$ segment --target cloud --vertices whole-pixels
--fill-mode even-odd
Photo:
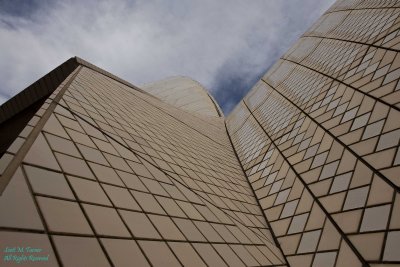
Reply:
[[[255,0],[251,1],[227,0],[194,0],[190,1],[178,0],[165,1],[161,0],[113,1],[103,0],[35,1],[15,8],[19,1],[3,1],[0,5],[0,74],[0,95],[9,98],[70,57],[77,55],[137,85],[176,75],[185,75],[197,80],[209,89],[226,112],[248,91],[258,78],[289,46],[295,39],[311,25],[333,1],[305,0]]]

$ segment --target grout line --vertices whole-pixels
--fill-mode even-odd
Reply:
[[[263,236],[262,236],[252,228],[247,226],[218,206],[202,196],[202,195],[198,193],[194,190],[190,188],[186,185],[176,179],[168,173],[164,171],[157,166],[156,166],[151,162],[146,159],[141,155],[137,153],[129,147],[117,140],[107,133],[100,129],[95,125],[88,121],[80,115],[71,110],[67,107],[62,104],[57,104],[67,110],[80,119],[84,121],[111,139],[132,152],[133,153],[138,157],[145,161],[162,172],[169,177],[174,181],[183,186],[199,197],[218,209],[220,210],[227,216],[241,225],[248,229],[252,232],[262,240],[267,240],[269,244],[273,244],[267,237]],[[267,249],[270,250],[273,255],[278,259],[280,258],[265,244],[264,244]]]
[[[286,258],[284,253],[277,238],[274,233],[272,228],[261,205],[252,185],[249,180],[247,175],[244,169],[236,151],[233,144],[231,137],[227,128],[226,124],[225,122],[225,126],[227,134],[233,148],[234,153],[237,159],[238,163],[241,167],[243,174],[246,178],[248,185],[251,190],[256,201],[266,222],[268,229],[271,234],[274,241],[281,252],[284,259],[288,267],[289,266],[290,267],[290,265]],[[250,116],[248,117],[251,117],[251,113]]]
[[[334,77],[328,75],[324,73],[317,70],[311,68],[300,63],[285,58],[281,58],[281,59],[292,63],[293,64],[300,66],[307,69],[315,72],[326,77],[330,78],[330,79],[346,86],[362,94],[375,100],[376,101],[381,103],[400,112],[400,108],[394,105],[390,104],[379,98],[369,94],[361,90]],[[267,81],[262,78],[261,80],[267,84],[268,85],[272,87]]]
[[[340,7],[337,9],[334,7],[329,8],[323,15],[335,13],[339,12],[350,11],[367,10],[373,10],[390,9],[396,9],[400,8],[400,7],[393,6],[391,7],[362,7],[358,8],[356,7],[362,3],[360,3],[356,5],[355,8],[344,9],[340,9]],[[332,8],[334,9],[331,11],[328,10]]]
[[[205,137],[219,145],[223,146],[224,147],[228,147],[222,143],[219,142],[207,135],[199,131],[178,118],[175,117],[161,107],[156,106],[147,99],[146,99],[141,96],[136,94],[130,90],[126,90],[126,91],[145,102],[153,107],[157,109],[183,124],[195,131],[201,135]],[[204,122],[204,119],[195,115],[193,116],[197,118]],[[161,100],[151,95],[153,97],[158,100],[167,105],[169,105]],[[103,75],[109,78],[109,77],[99,72],[95,72],[101,75]],[[177,107],[170,105],[171,106],[179,110]],[[223,120],[223,117],[214,117],[217,118],[222,118]]]
[[[397,186],[390,180],[380,172],[374,168],[371,164],[361,157],[342,141],[333,134],[328,130],[326,129],[307,113],[299,107],[293,102],[272,86],[266,81],[263,78],[262,81],[263,81],[288,102],[299,110],[307,116],[313,122],[327,133],[337,142],[345,149],[348,151],[360,161],[370,169],[390,186],[396,191],[399,193],[400,191],[400,187]]]
[[[365,43],[357,41],[343,39],[331,37],[322,36],[314,35],[302,35],[299,40],[302,38],[306,37],[311,38],[318,38],[323,40],[325,39],[339,41],[348,43],[352,43],[370,47],[387,50],[395,52],[400,52],[400,49],[396,49],[389,47],[375,45],[376,41],[373,43]],[[390,35],[390,33],[386,34],[389,35]],[[393,32],[396,31],[395,29]]]
[[[21,147],[18,152],[9,164],[1,177],[0,182],[0,196],[1,196],[12,177],[31,147],[41,131],[50,116],[53,112],[56,107],[59,100],[75,78],[81,69],[78,67],[69,75],[73,74],[67,81],[65,85],[61,89],[51,102],[42,116],[34,127],[22,146]],[[50,95],[54,92],[57,88],[56,87]]]
[[[275,143],[275,141],[271,139],[269,135],[266,131],[262,126],[262,125],[252,112],[247,105],[243,99],[243,102],[246,107],[250,113],[256,121],[265,134],[271,142],[271,143],[279,152],[284,160],[286,161],[290,168],[292,170],[303,185],[304,187],[309,193],[312,197],[315,202],[324,213],[325,215],[336,229],[341,236],[346,242],[360,261],[361,262],[363,266],[369,266],[369,265],[354,246],[342,230],[337,224],[334,220],[329,214],[328,212],[320,202],[319,200],[307,185],[307,183],[303,180],[299,174],[290,163],[286,157],[278,147]]]
[[[2,193],[6,186],[18,169],[20,169],[21,173],[31,195],[32,199],[44,228],[44,232],[47,236],[49,240],[50,244],[55,256],[57,262],[59,266],[63,266],[61,259],[52,237],[49,233],[49,228],[42,212],[39,206],[38,201],[34,195],[32,186],[27,176],[24,168],[22,165],[22,161],[29,150],[40,133],[45,124],[56,107],[58,99],[61,99],[62,96],[79,72],[81,68],[76,68],[70,75],[74,73],[68,80],[64,86],[60,90],[49,105],[37,124],[36,124],[26,140],[13,160],[13,161],[7,168],[3,177],[5,176],[6,183],[4,184],[4,188],[0,188],[0,193]]]

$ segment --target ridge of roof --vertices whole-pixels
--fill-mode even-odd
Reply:
[[[42,77],[37,80],[17,94],[5,102],[0,107],[0,124],[4,123],[4,122],[28,108],[33,104],[49,96],[78,66],[83,66],[106,76],[133,89],[150,96],[154,97],[154,96],[127,81],[118,77],[103,69],[79,57],[75,56],[68,59]]]
[[[0,107],[0,125],[29,107],[33,104],[47,97],[79,66],[83,66],[106,76],[133,89],[150,96],[157,98],[157,97],[146,91],[121,78],[77,56],[75,56],[68,59],[52,70],[37,80],[17,94],[5,102]],[[187,76],[178,76],[167,77],[165,80],[176,78],[183,78],[191,81],[199,85],[199,86],[206,94],[210,99],[219,117],[225,117],[219,105],[209,92],[205,89],[203,85],[197,81]]]
[[[74,57],[67,60],[51,71],[27,87],[7,101],[3,103],[0,107],[0,125],[6,121],[32,105],[33,104],[48,96],[76,69],[79,65],[75,57]]]

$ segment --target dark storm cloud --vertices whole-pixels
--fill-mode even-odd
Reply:
[[[234,107],[246,94],[249,90],[261,77],[272,64],[269,59],[265,59],[265,68],[245,69],[240,68],[240,66],[247,66],[248,64],[242,60],[238,60],[239,59],[235,58],[228,60],[221,66],[215,74],[215,78],[213,82],[213,94],[218,103],[222,103],[221,107],[226,116]],[[239,62],[231,62],[233,61],[241,61]],[[274,56],[278,58],[278,55]]]
[[[250,1],[228,0],[194,0],[190,1],[176,0],[147,0],[127,1],[92,0],[36,1],[0,1],[0,102],[4,101],[70,57],[77,55],[137,85],[161,79],[168,76],[179,75],[189,76],[203,84],[215,96],[225,111],[229,111],[234,103],[251,88],[257,79],[289,46],[333,1],[307,0],[254,0]]]
[[[6,14],[19,17],[30,17],[31,15],[32,14],[36,12],[40,5],[40,1],[34,0],[27,1],[25,0],[4,0],[0,1],[0,14]],[[46,1],[46,5],[50,3]],[[44,1],[42,1],[42,4],[44,4]]]

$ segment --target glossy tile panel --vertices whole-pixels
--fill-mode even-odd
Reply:
[[[400,61],[396,47],[399,24],[397,1],[354,1],[336,2],[263,77],[227,118],[227,127],[236,151],[263,210],[291,266],[350,266],[377,266],[383,262],[396,265],[400,263],[392,252],[396,250],[398,223],[399,174],[399,144],[400,118],[398,82]]]
[[[50,266],[131,266],[133,261],[138,266],[364,266],[399,266],[400,226],[400,148],[400,106],[399,1],[340,0],[331,7],[266,73],[226,119],[218,115],[218,105],[197,82],[181,77],[159,82],[147,87],[155,97],[88,63],[82,63],[52,92],[0,160],[1,182],[10,181],[0,197],[0,211],[8,216],[0,216],[0,237],[10,246],[24,239],[48,252]]]
[[[18,214],[4,222],[4,229],[39,231],[50,238],[53,250],[57,252],[57,262],[65,266],[126,265],[128,261],[126,253],[132,253],[142,266],[151,265],[208,265],[202,245],[208,245],[206,249],[210,255],[214,255],[212,261],[224,264],[285,266],[286,262],[272,235],[233,150],[222,118],[208,117],[186,113],[173,106],[121,84],[117,84],[111,79],[93,70],[83,67],[79,71],[41,128],[34,129],[39,133],[20,165],[19,178],[14,178],[1,199],[6,200],[16,181],[24,182],[18,186],[26,201],[19,203],[30,207],[32,223],[37,211],[38,225],[25,223]],[[97,255],[95,259],[86,259],[79,263],[78,257],[87,253]],[[12,148],[10,154],[18,153],[18,149]],[[80,248],[79,253],[74,253],[73,248]],[[23,185],[29,186],[24,192]],[[162,260],[159,253],[165,256]],[[124,250],[119,249],[125,244]]]

